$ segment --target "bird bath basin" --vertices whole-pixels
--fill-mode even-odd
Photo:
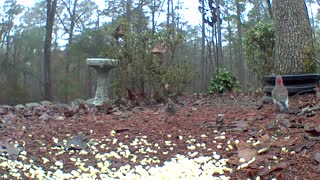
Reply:
[[[108,87],[110,82],[109,73],[113,68],[117,67],[118,63],[118,60],[113,59],[101,58],[88,58],[87,61],[87,65],[95,69],[97,73],[97,86],[95,96],[93,103],[95,105],[101,105],[109,101],[108,94]]]

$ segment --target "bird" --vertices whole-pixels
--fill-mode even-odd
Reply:
[[[171,99],[168,99],[168,101],[164,108],[164,112],[166,116],[166,120],[167,119],[175,115],[177,111],[174,103]]]
[[[273,92],[271,92],[274,105],[274,110],[278,104],[280,108],[280,112],[283,112],[288,113],[289,111],[289,106],[288,91],[286,87],[284,86],[282,77],[279,75],[276,76],[275,85],[272,91]]]

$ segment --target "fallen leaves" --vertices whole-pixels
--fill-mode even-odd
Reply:
[[[280,163],[275,163],[275,164],[271,166],[267,166],[265,167],[256,174],[259,176],[265,176],[275,171],[279,170],[283,170],[287,168],[288,167],[287,163],[282,162]]]
[[[136,107],[127,107],[124,101],[116,105],[96,108],[79,99],[71,105],[42,102],[38,104],[12,106],[0,106],[1,132],[4,137],[11,137],[11,142],[19,143],[20,152],[13,146],[1,146],[0,152],[4,153],[0,159],[0,170],[4,173],[0,176],[9,178],[20,177],[29,178],[62,177],[67,179],[80,177],[90,179],[126,177],[130,179],[145,176],[150,178],[171,176],[177,178],[184,174],[183,178],[197,179],[201,177],[209,179],[235,179],[237,175],[241,175],[242,179],[253,178],[270,179],[277,176],[283,179],[291,179],[302,174],[304,178],[313,179],[319,172],[319,155],[313,152],[320,148],[317,142],[319,130],[316,110],[315,115],[306,119],[304,115],[278,115],[272,111],[272,106],[265,105],[258,110],[254,109],[249,96],[232,96],[232,100],[225,95],[219,96],[207,96],[202,99],[183,98],[179,104],[179,116],[174,117],[171,124],[161,121],[162,115],[159,111],[162,105],[156,105]],[[17,158],[10,160],[8,154],[18,154]],[[304,142],[302,137],[307,137]]]
[[[257,153],[255,149],[253,147],[251,143],[241,142],[236,145],[238,152],[237,157],[239,158],[239,162],[244,163],[244,162],[248,162],[254,158],[255,159],[257,155]]]

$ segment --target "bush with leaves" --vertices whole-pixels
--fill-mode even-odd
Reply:
[[[117,96],[121,97],[126,95],[126,88],[133,88],[135,93],[140,93],[144,92],[146,96],[151,96],[155,94],[160,96],[173,95],[173,96],[180,95],[185,92],[187,92],[194,79],[197,77],[197,73],[194,69],[194,65],[190,63],[168,64],[160,64],[158,59],[150,57],[146,59],[136,59],[124,67],[117,68],[117,79],[114,83],[114,86],[117,90]],[[166,92],[163,91],[166,84],[168,88]]]
[[[275,36],[274,27],[272,23],[258,23],[253,27],[248,30],[245,34],[244,39],[244,48],[245,54],[248,64],[248,65],[257,75],[260,78],[268,74],[270,74],[273,68],[273,50],[275,42]]]
[[[140,32],[136,32],[136,29],[131,26],[125,19],[119,19],[118,24],[125,26],[127,31],[124,32],[123,38],[118,40],[114,39],[115,43],[114,49],[107,52],[112,52],[116,59],[120,60],[120,64],[116,69],[116,79],[113,83],[113,86],[116,90],[116,95],[119,97],[126,96],[128,90],[129,90],[136,95],[147,97],[155,96],[178,95],[187,91],[187,89],[191,84],[197,75],[193,64],[185,61],[180,61],[173,56],[177,47],[183,41],[183,36],[178,30],[174,37],[177,39],[166,39],[166,32],[161,31],[153,34],[151,30],[146,27]],[[167,54],[165,55],[166,61],[165,63],[160,63],[159,57],[151,53],[152,48],[159,43],[165,43],[167,47]]]
[[[217,93],[215,92],[222,93],[226,91],[226,90],[230,91],[235,89],[236,90],[240,89],[239,88],[239,82],[238,82],[236,77],[234,76],[232,72],[228,71],[225,69],[219,69],[217,74],[210,80],[208,91],[210,93]]]
[[[168,85],[168,91],[176,95],[180,95],[184,92],[187,92],[194,79],[197,79],[195,78],[199,76],[198,75],[194,69],[194,65],[190,63],[182,63],[180,64],[172,64],[167,67],[164,76],[165,81]]]

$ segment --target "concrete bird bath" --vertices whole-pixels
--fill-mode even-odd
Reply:
[[[113,59],[101,58],[88,58],[87,61],[87,65],[94,68],[96,70],[97,74],[97,86],[95,96],[93,103],[95,105],[101,105],[104,103],[109,101],[108,94],[108,87],[110,82],[109,73],[113,68],[117,67],[118,63],[118,60]]]

